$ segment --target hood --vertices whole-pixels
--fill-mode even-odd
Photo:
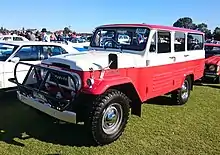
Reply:
[[[129,53],[125,53],[112,51],[93,51],[89,50],[91,51],[77,53],[71,54],[67,54],[50,57],[51,58],[42,61],[42,63],[50,64],[55,63],[59,63],[67,65],[69,65],[71,69],[83,71],[89,71],[89,68],[93,68],[93,70],[100,70],[108,66],[109,64],[108,56],[110,53],[115,54],[117,54],[118,58],[118,68],[140,67],[146,66],[146,64],[142,56],[138,54]]]
[[[212,56],[207,58],[206,57],[205,62],[207,64],[211,64],[220,65],[220,56]]]

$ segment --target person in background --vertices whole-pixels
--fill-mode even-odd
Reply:
[[[45,42],[50,42],[50,36],[47,35],[47,32],[46,28],[43,28],[41,32],[42,34],[42,41]]]
[[[50,40],[57,40],[55,34],[53,32],[50,37]]]
[[[36,38],[32,31],[28,31],[27,34],[27,39],[31,41],[36,41]]]

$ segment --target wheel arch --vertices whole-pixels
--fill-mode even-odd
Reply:
[[[141,98],[140,98],[138,93],[134,86],[131,82],[127,82],[129,83],[126,83],[115,85],[110,86],[106,91],[110,89],[115,89],[120,91],[126,95],[130,100],[131,115],[132,114],[140,117],[141,115],[141,107],[142,103]]]
[[[191,82],[190,89],[191,90],[193,90],[194,80],[194,74],[189,74],[184,78],[189,78]]]

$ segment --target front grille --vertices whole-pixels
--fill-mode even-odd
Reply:
[[[59,73],[54,73],[54,77],[53,75],[50,76],[50,80],[51,82],[55,82],[56,84],[56,80],[57,80],[59,84],[63,85],[68,86],[68,76],[67,75],[63,75]],[[52,67],[53,66],[65,69],[70,69],[70,66],[65,64],[59,63],[52,63]]]
[[[60,73],[53,73],[55,74],[50,76],[50,81],[56,83],[56,79],[57,80],[59,84],[63,85],[68,86],[68,76],[59,74]]]

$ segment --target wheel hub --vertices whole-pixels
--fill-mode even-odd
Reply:
[[[181,97],[184,99],[187,99],[189,94],[189,85],[188,81],[184,81],[184,82],[181,89],[181,95],[182,93]]]
[[[107,134],[112,134],[116,132],[119,128],[121,124],[122,120],[122,114],[123,116],[122,109],[122,108],[120,104],[116,103],[115,103],[113,104],[112,104],[105,109],[103,113],[102,120],[102,127],[103,131]]]

